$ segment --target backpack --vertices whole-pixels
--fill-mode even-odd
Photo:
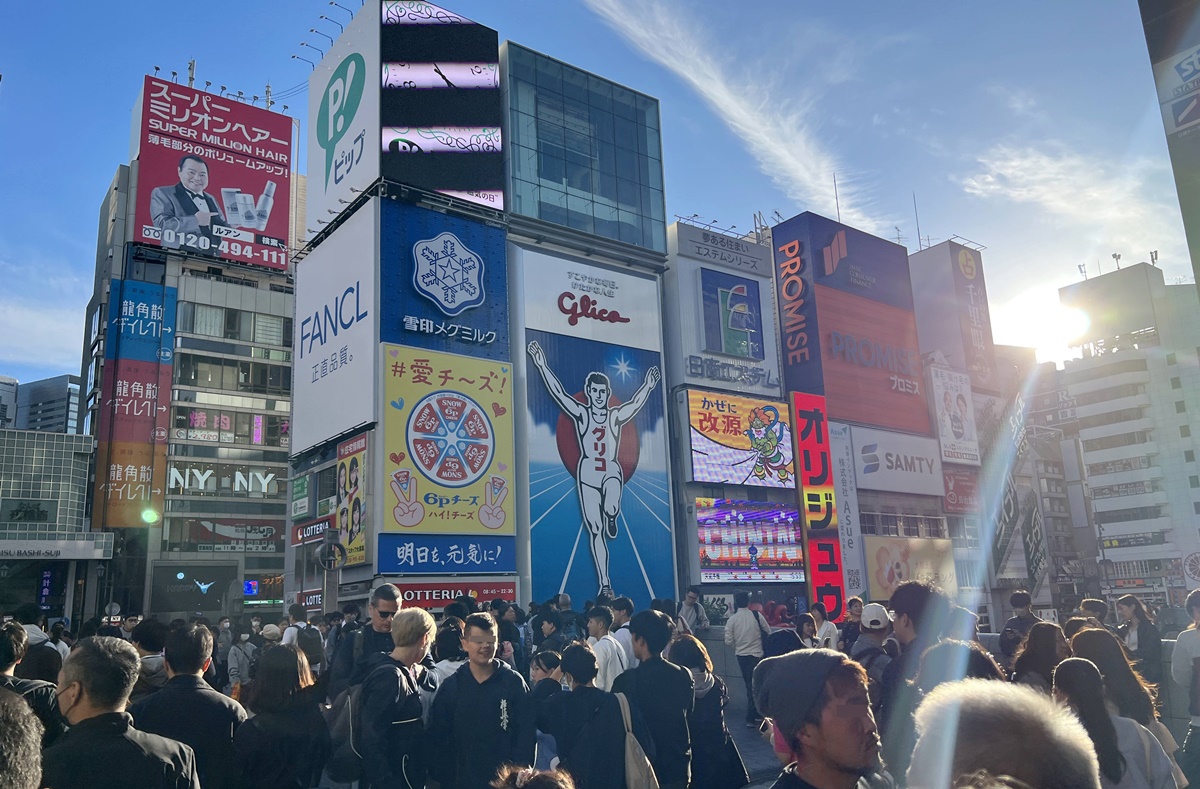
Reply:
[[[341,783],[349,783],[360,779],[362,770],[361,739],[361,713],[362,693],[367,677],[363,682],[352,686],[337,696],[324,715],[333,746],[326,770],[332,780]],[[380,669],[392,667],[387,664],[382,664],[371,671],[368,678]]]
[[[803,648],[803,643],[794,629],[782,629],[763,638],[762,643],[764,658],[777,657]]]
[[[249,664],[248,671],[249,680],[253,681],[256,677],[259,661],[259,657],[263,650],[260,648],[253,650],[248,656],[247,654]],[[245,654],[244,649],[242,654]]]
[[[325,662],[324,647],[324,642],[319,630],[311,625],[304,627],[292,625],[297,631],[296,646],[306,655],[311,667]]]
[[[627,789],[659,789],[659,784],[653,768],[645,752],[633,733],[632,721],[629,704],[625,695],[621,693],[615,694],[619,703],[623,720],[625,732],[625,780]]]
[[[853,658],[868,673],[868,695],[873,711],[878,715],[882,700],[882,677],[876,678],[872,673],[872,667],[881,656],[887,656],[886,652],[878,647],[870,647]]]
[[[568,617],[562,617],[559,632],[561,635],[565,646],[574,642],[580,640],[580,632],[577,617],[572,615]]]

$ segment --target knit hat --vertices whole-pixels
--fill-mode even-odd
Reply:
[[[279,641],[281,638],[281,632],[278,626],[274,624],[267,624],[262,629],[261,634],[264,639],[270,641]]]
[[[814,705],[823,692],[827,676],[847,659],[843,654],[834,650],[821,648],[798,650],[781,656],[764,659],[755,667],[752,684],[755,704],[761,714],[774,720],[777,726],[786,737],[791,738],[804,723]]]

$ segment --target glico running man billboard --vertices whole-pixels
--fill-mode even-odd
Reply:
[[[134,241],[234,262],[282,270],[288,267],[290,208],[290,174],[292,167],[292,120],[285,115],[147,75],[136,116],[137,196]]]
[[[533,598],[542,600],[562,590],[581,600],[603,592],[628,596],[642,608],[674,587],[674,559],[667,456],[667,425],[661,371],[662,359],[658,285],[655,281],[510,246],[510,255],[522,264],[526,318],[527,441],[529,464]]]

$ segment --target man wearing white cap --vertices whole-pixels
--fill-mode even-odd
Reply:
[[[798,651],[761,661],[754,670],[753,688],[756,707],[769,720],[771,744],[776,755],[786,766],[771,789],[850,789],[883,770],[879,738],[868,700],[867,677],[861,666],[840,652],[820,648]]]
[[[891,620],[885,607],[877,602],[864,606],[860,621],[860,634],[852,647],[850,657],[860,664],[867,671],[872,709],[878,713],[881,701],[881,685],[885,669],[892,660],[885,647],[885,642],[891,631]]]

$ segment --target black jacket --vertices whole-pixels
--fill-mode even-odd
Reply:
[[[162,689],[133,705],[129,710],[135,725],[140,730],[176,740],[190,746],[195,753],[198,776],[204,789],[225,789],[244,786],[236,763],[233,741],[236,730],[246,719],[246,712],[239,703],[217,692],[201,679],[193,675],[177,675],[168,680]]]
[[[310,699],[287,710],[258,713],[239,727],[233,739],[237,765],[243,775],[247,785],[256,789],[308,789],[319,784],[322,771],[331,754],[332,748],[329,730],[315,700]]]
[[[614,769],[614,765],[623,765],[625,732],[618,700],[611,694],[594,687],[578,687],[570,692],[553,694],[538,703],[538,729],[555,738],[560,763],[572,776],[578,789],[626,789],[624,769]]]
[[[469,661],[444,682],[435,697],[430,715],[428,739],[431,777],[441,784],[442,789],[486,789],[502,763],[529,765],[533,763],[536,738],[536,711],[522,678],[501,661],[493,660],[494,674],[482,684],[475,680]]]
[[[538,646],[537,652],[542,652],[553,651],[561,655],[567,643],[565,638],[560,630],[556,630],[548,636],[544,637]]]
[[[0,689],[8,690],[24,698],[42,724],[44,729],[42,748],[49,747],[68,729],[68,725],[59,712],[57,704],[57,689],[54,684],[37,680],[29,680],[0,675]]]
[[[363,683],[360,708],[362,732],[362,786],[372,789],[415,789],[425,785],[428,767],[425,754],[423,709],[417,680],[410,669],[397,662],[389,655],[378,655]]]
[[[108,789],[200,789],[193,750],[180,742],[136,730],[129,715],[124,713],[107,713],[75,724],[51,747],[43,752],[42,786],[48,789],[90,789],[101,787]]]
[[[737,789],[749,783],[749,777],[724,720],[724,709],[729,699],[727,687],[719,677],[713,676],[713,686],[695,699],[693,715],[688,719],[693,749],[692,773],[693,777],[691,789]]]
[[[382,633],[376,632],[368,623],[354,631],[344,634],[337,647],[329,673],[329,698],[335,698],[352,685],[360,684],[376,659],[371,656],[381,653],[389,653],[395,648],[390,631]]]
[[[62,657],[57,648],[48,640],[35,643],[35,639],[31,638],[25,657],[16,666],[14,672],[17,678],[37,680],[56,683],[62,664]]]
[[[690,778],[691,742],[688,720],[694,708],[693,689],[694,684],[690,671],[656,656],[619,675],[613,685],[613,693],[623,693],[638,710],[646,723],[655,746],[655,755],[651,760],[660,785],[688,782]]]
[[[1149,683],[1159,684],[1162,680],[1162,639],[1159,631],[1153,623],[1138,621],[1137,631],[1138,641],[1138,648],[1132,652],[1135,668]],[[1129,630],[1130,624],[1126,623],[1117,629],[1118,636],[1124,642]]]

